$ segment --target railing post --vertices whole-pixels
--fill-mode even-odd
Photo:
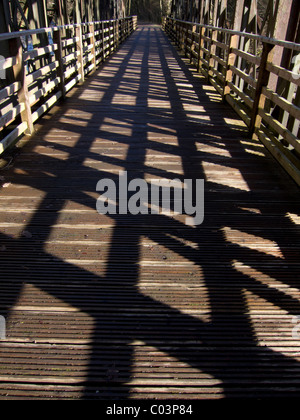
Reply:
[[[188,37],[189,25],[187,22],[184,26],[184,30],[183,34],[184,34],[183,40],[184,46],[184,54],[186,58],[187,56],[187,47],[188,41],[187,43]]]
[[[115,51],[116,49],[116,33],[115,20],[113,20],[112,23],[112,27],[113,27],[112,31],[113,35],[113,42],[112,51]]]
[[[172,18],[167,18],[167,33],[169,37],[170,35],[171,40],[174,41],[174,21],[170,19]]]
[[[165,22],[165,31],[168,36],[171,36],[170,29],[170,18],[168,17],[166,17]]]
[[[176,22],[176,44],[180,49],[181,43],[181,24],[178,22]]]
[[[119,46],[122,42],[122,24],[123,20],[121,17],[119,20],[119,24],[118,29],[119,33],[118,37],[119,35]]]
[[[120,49],[119,48],[119,42],[120,44],[119,39],[119,20],[117,19],[115,23],[115,29],[116,45],[116,50]]]
[[[77,26],[75,31],[77,40],[76,44],[77,58],[77,62],[79,66],[79,68],[78,72],[81,77],[80,82],[79,80],[79,85],[81,85],[84,83],[85,77],[84,69],[83,56],[83,52],[82,33],[82,28],[81,24]]]
[[[13,68],[14,77],[15,81],[20,82],[21,86],[20,90],[18,92],[18,100],[20,104],[24,104],[25,109],[21,113],[21,121],[27,123],[27,128],[24,134],[31,135],[34,133],[34,127],[32,117],[31,107],[30,102],[27,82],[26,75],[26,66],[23,60],[23,53],[21,41],[19,37],[10,40],[10,52],[13,57],[16,57],[17,61],[16,65]]]
[[[122,26],[121,30],[122,36],[122,42],[124,42],[125,38],[125,28],[126,22],[125,17],[122,21]]]
[[[203,37],[205,32],[205,28],[201,27],[200,26],[199,39],[198,57],[197,72],[199,73],[201,69],[202,65],[203,52],[202,48],[204,48],[204,39]]]
[[[130,33],[130,18],[128,18],[127,21],[127,39],[129,37]]]
[[[212,70],[214,67],[215,63],[215,59],[214,57],[216,53],[216,46],[213,42],[217,40],[218,31],[216,30],[212,30],[211,38],[210,42],[209,55],[208,65],[209,63],[208,74],[208,78],[209,76],[213,77],[214,76],[214,72]]]
[[[195,40],[194,34],[196,33],[196,29],[197,27],[198,26],[194,25],[192,27],[191,41],[191,45],[190,60],[190,64],[194,63],[193,62],[193,57],[194,59],[193,53],[195,49],[195,44],[194,46]]]
[[[101,33],[102,43],[102,63],[104,63],[105,59],[105,24],[102,20],[101,25],[101,29],[102,35]]]
[[[65,101],[66,96],[65,81],[64,62],[63,58],[62,37],[62,32],[60,28],[56,30],[54,30],[53,37],[53,41],[57,46],[57,48],[55,52],[55,59],[59,64],[59,65],[57,69],[57,73],[60,79],[59,87],[61,92],[62,92],[62,97]]]
[[[180,50],[183,51],[184,51],[184,24],[182,23],[180,23]]]
[[[108,51],[108,56],[110,56],[112,51],[111,42],[111,22],[112,21],[108,20],[108,48],[109,46]]]
[[[114,49],[114,21],[110,20],[109,23],[109,38],[110,52],[110,56],[113,53]],[[112,35],[112,40],[111,38]]]
[[[172,27],[172,29],[173,40],[176,44],[177,42],[177,21],[174,19]]]
[[[180,49],[181,45],[181,26],[180,22],[177,21],[176,24],[176,44]]]
[[[263,49],[260,64],[260,68],[256,88],[254,101],[251,118],[250,126],[249,130],[251,135],[253,135],[256,129],[260,127],[262,119],[258,114],[260,109],[264,109],[266,101],[266,97],[262,93],[263,87],[266,87],[268,84],[270,76],[270,72],[266,68],[268,63],[272,62],[274,51],[274,45],[264,42],[263,43]]]
[[[223,94],[223,98],[224,100],[226,95],[230,94],[230,90],[231,90],[228,84],[228,83],[232,82],[233,78],[233,73],[231,69],[231,68],[235,63],[236,58],[236,54],[232,51],[237,48],[238,48],[239,40],[239,35],[230,35],[229,38],[229,42],[227,54],[227,58],[225,76]]]
[[[183,51],[186,58],[187,56],[187,46],[188,32],[189,24],[187,23],[183,25]]]
[[[175,25],[174,21],[171,20],[171,18],[168,18],[167,23],[168,33],[170,37],[171,35],[171,38],[174,42],[174,31],[175,33],[174,29]]]
[[[91,74],[95,72],[96,70],[96,55],[95,38],[95,30],[94,23],[90,23],[92,24],[89,24],[89,32],[92,36],[90,38],[90,42],[92,46],[91,52],[93,56],[92,63],[94,68],[93,69],[91,73]]]

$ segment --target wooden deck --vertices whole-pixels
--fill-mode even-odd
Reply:
[[[299,190],[261,144],[248,139],[246,126],[203,78],[189,70],[158,26],[142,26],[103,67],[81,87],[72,92],[63,106],[55,108],[41,121],[38,132],[21,151],[9,168],[0,172],[2,187],[0,193],[0,257],[1,261],[0,314],[7,318],[7,340],[0,342],[0,399],[37,398],[73,399],[148,398],[204,399],[242,397],[300,397],[300,337],[295,316],[300,315],[299,267],[300,207]],[[199,227],[186,226],[181,216],[169,217],[161,215],[127,216],[99,215],[96,211],[96,183],[103,178],[117,179],[120,170],[126,170],[131,178],[205,179],[205,222]]]

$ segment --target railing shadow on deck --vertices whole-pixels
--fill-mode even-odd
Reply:
[[[163,24],[164,29],[170,38],[190,60],[215,88],[226,102],[234,109],[249,128],[249,132],[255,139],[259,139],[269,151],[280,163],[296,182],[300,186],[300,157],[299,128],[300,121],[299,98],[300,89],[299,62],[300,44],[266,37],[255,34],[206,25],[166,18]]]
[[[85,386],[82,398],[101,398],[130,397],[136,376],[134,361],[134,343],[139,342],[160,351],[192,368],[195,378],[201,371],[208,388],[195,381],[194,395],[210,398],[210,392],[227,397],[238,396],[299,396],[299,384],[295,379],[299,373],[299,361],[276,350],[276,346],[264,347],[259,341],[268,340],[258,328],[250,311],[253,302],[249,298],[252,294],[283,311],[286,318],[300,313],[297,279],[292,274],[299,267],[288,247],[299,244],[299,228],[287,217],[287,213],[299,213],[299,201],[295,200],[277,210],[273,207],[279,196],[292,197],[287,190],[266,191],[269,182],[274,184],[274,173],[269,180],[251,172],[251,151],[255,154],[258,170],[265,174],[268,162],[258,143],[245,144],[245,129],[227,120],[215,110],[225,108],[201,79],[195,79],[157,27],[141,29],[112,60],[122,57],[121,67],[105,74],[105,69],[88,82],[85,88],[100,92],[102,108],[101,119],[93,109],[99,107],[99,101],[82,99],[82,90],[77,92],[69,99],[64,108],[43,125],[37,139],[23,149],[29,159],[26,164],[25,156],[16,160],[15,165],[5,176],[14,183],[45,192],[35,214],[25,213],[23,217],[29,219],[25,231],[32,233],[32,238],[2,234],[0,240],[7,248],[0,256],[5,263],[4,278],[9,277],[13,290],[0,305],[11,310],[24,292],[27,284],[78,310],[92,325],[88,332],[76,330],[77,335],[91,340],[90,363],[78,385]],[[203,225],[195,228],[186,226],[182,221],[160,215],[98,217],[99,227],[110,218],[113,227],[106,259],[86,269],[69,262],[47,250],[54,231],[59,232],[58,226],[76,222],[76,216],[60,213],[72,201],[96,213],[95,187],[98,180],[107,177],[117,180],[117,169],[127,170],[132,179],[142,174],[153,177],[192,179],[206,178],[206,217]],[[190,291],[195,297],[200,288],[206,290],[206,300],[201,303],[201,291],[198,295],[203,314],[188,314],[181,302],[172,301],[171,296],[156,297],[152,289],[141,285],[143,268],[142,235],[166,250],[168,261],[153,271],[166,282]],[[182,160],[182,173],[155,168],[147,158],[149,150]],[[231,242],[229,234],[239,230],[243,238],[254,234],[259,241],[277,245],[275,254],[247,247],[244,240]],[[126,159],[97,153],[97,138],[123,144],[127,150]],[[47,139],[53,128],[73,133],[76,142],[70,146],[45,140],[39,145],[39,136]],[[174,267],[171,279],[168,265],[174,257],[192,263],[190,284]],[[212,178],[209,164],[222,166],[241,180],[239,188],[231,185],[230,179]],[[68,155],[67,159],[54,158],[35,151],[47,146]],[[63,185],[62,172],[76,168],[76,177],[71,184]],[[116,93],[137,97],[135,107],[116,100]],[[170,107],[150,107],[148,100],[161,101],[163,95]],[[102,235],[96,223],[95,228],[88,230],[87,235],[97,241]],[[95,168],[99,164],[116,166],[115,177],[108,171]],[[73,329],[77,314],[64,319],[66,329]],[[188,103],[203,106],[203,114],[188,110]],[[177,138],[177,144],[158,141],[170,135]],[[87,112],[87,121],[80,121],[75,110]],[[145,397],[155,395],[155,386],[149,385]],[[110,80],[109,88],[101,92],[102,80]],[[155,65],[163,67],[163,78],[156,74]],[[159,54],[159,63],[150,62],[151,54]],[[160,382],[166,386],[172,387],[172,379],[166,378]],[[123,83],[126,70],[131,72],[131,80]],[[281,234],[278,226],[289,231],[288,238]],[[288,181],[284,173],[279,171],[278,180]],[[120,133],[120,126],[129,127],[128,134]],[[289,287],[296,289],[292,295],[284,292]],[[56,325],[48,325],[49,330],[55,335]],[[173,386],[180,393],[185,386]],[[194,381],[187,380],[190,391]],[[59,319],[56,328],[62,328]],[[80,122],[88,128],[82,129]],[[35,167],[38,162],[42,170]]]

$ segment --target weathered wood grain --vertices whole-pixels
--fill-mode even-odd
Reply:
[[[261,144],[247,136],[247,128],[204,78],[188,69],[158,26],[142,26],[111,59],[79,88],[67,94],[67,101],[60,107],[53,108],[39,123],[37,134],[23,147],[10,168],[0,172],[2,187],[0,191],[0,314],[7,317],[7,340],[0,342],[0,399],[98,399],[125,398],[216,399],[238,397],[254,398],[300,396],[300,340],[293,335],[295,316],[300,313],[299,265],[300,235],[300,206],[299,189],[276,163]],[[127,170],[129,178],[160,179],[205,179],[205,221],[200,227],[188,227],[183,216],[144,215],[100,216],[96,211],[96,183],[103,178],[117,179],[120,170]]]

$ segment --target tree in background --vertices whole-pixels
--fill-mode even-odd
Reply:
[[[292,13],[297,19],[297,4],[299,8],[299,0],[0,0],[0,32],[5,32],[32,29],[48,26],[52,22],[60,25],[75,23],[121,18],[131,15],[137,15],[140,21],[161,23],[162,16],[170,16],[183,20],[220,26],[232,27],[237,5],[244,8],[244,16],[255,14],[257,32],[269,36],[275,36],[280,28],[284,13],[292,9],[296,11]],[[292,31],[294,31],[294,25],[291,25]],[[251,31],[256,32],[252,27]]]
[[[132,0],[131,9],[131,14],[138,16],[139,21],[144,22],[153,22],[160,23],[161,21],[163,10],[163,2],[165,5],[166,1],[160,0]]]

